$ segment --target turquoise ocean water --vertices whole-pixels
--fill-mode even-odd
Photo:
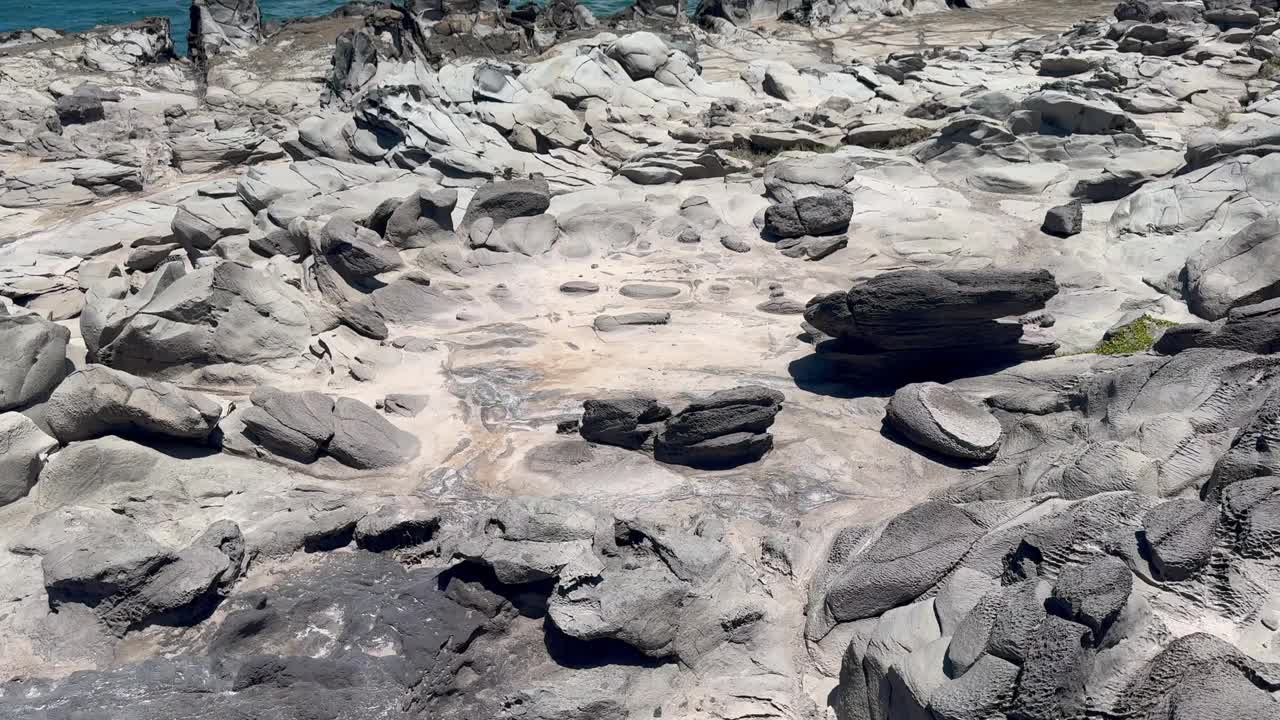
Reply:
[[[185,53],[190,0],[0,0],[0,32],[35,27],[46,27],[61,30],[75,31],[88,29],[98,25],[124,23],[155,15],[171,17],[174,40],[180,53]],[[344,0],[258,0],[265,19],[298,17],[324,14],[343,4]],[[598,13],[615,11],[629,4],[628,0],[587,0],[585,4]],[[523,0],[513,0],[512,5],[523,4]]]

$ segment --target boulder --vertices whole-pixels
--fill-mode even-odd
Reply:
[[[580,433],[587,441],[633,449],[639,449],[650,439],[655,430],[654,425],[670,417],[671,410],[650,397],[629,396],[614,398],[590,399],[583,403],[584,411],[580,426]]]
[[[1022,321],[1005,319],[1039,310],[1057,291],[1057,283],[1048,271],[987,269],[983,270],[907,270],[885,273],[854,285],[845,295],[848,316],[834,308],[840,300],[832,295],[808,307],[807,316],[814,315],[820,330],[840,332],[837,336],[860,353],[880,352],[900,363],[924,363],[931,367],[959,360],[990,364],[1007,359],[1037,357],[1053,352],[1057,345],[1035,336],[1028,337]]]
[[[1174,354],[1196,348],[1209,348],[1223,350],[1236,350],[1264,354],[1280,351],[1280,298],[1251,305],[1232,308],[1225,318],[1209,323],[1184,323],[1169,328],[1154,342],[1153,349],[1159,353]]]
[[[277,276],[254,270],[229,261],[203,267],[174,280],[120,322],[113,336],[101,338],[98,359],[102,364],[140,375],[173,368],[201,367],[216,364],[256,365],[276,361],[292,361],[304,351],[311,336],[310,322],[303,294]]]
[[[440,528],[441,520],[435,513],[419,512],[393,505],[388,505],[366,515],[358,521],[355,528],[354,539],[357,547],[374,552],[380,552],[418,545],[429,542]]]
[[[1268,215],[1219,240],[1210,240],[1188,259],[1182,274],[1184,291],[1190,309],[1199,316],[1211,320],[1223,319],[1233,308],[1257,304],[1280,296],[1280,280],[1270,269],[1280,264],[1280,218]]]
[[[1188,579],[1205,567],[1212,557],[1219,525],[1219,512],[1216,506],[1190,498],[1176,498],[1153,508],[1144,516],[1141,540],[1158,579],[1175,582]]]
[[[349,467],[360,469],[381,469],[401,464],[418,455],[419,443],[416,437],[398,429],[368,405],[350,398],[338,398],[334,405],[334,433],[325,449],[327,453]]]
[[[257,0],[192,0],[190,12],[190,27],[188,35],[188,43],[193,59],[199,64],[207,64],[212,57],[223,52],[239,50],[255,46],[262,38],[262,20]]]
[[[1062,568],[1046,605],[1051,612],[1086,626],[1092,631],[1095,645],[1100,645],[1107,632],[1123,610],[1133,589],[1133,576],[1123,560],[1109,555],[1105,555],[1082,565],[1068,565]]]
[[[196,198],[180,205],[174,216],[172,227],[175,239],[191,254],[195,256],[212,249],[217,242],[226,237],[249,233],[254,223],[253,213],[236,198]]]
[[[215,428],[222,413],[222,407],[211,398],[200,393],[184,390],[169,383],[141,378],[104,366],[91,364],[67,377],[49,398],[46,418],[53,435],[63,444],[110,434],[125,435],[136,433],[185,440],[204,442]]]
[[[992,717],[999,717],[1001,711],[1012,700],[1019,669],[1017,665],[990,654],[981,657],[959,678],[944,685],[933,693],[928,708],[937,720],[986,720]]]
[[[90,123],[105,120],[105,112],[102,99],[91,95],[72,94],[58,98],[54,106],[60,123],[65,126]]]
[[[666,63],[672,51],[661,38],[650,32],[640,31],[621,36],[606,48],[606,55],[618,62],[634,81],[653,77]]]
[[[824,606],[831,617],[838,622],[847,622],[876,616],[890,609],[912,602],[938,583],[958,562],[983,533],[982,529],[960,510],[949,503],[930,501],[917,506],[893,518],[866,549],[850,558],[842,561],[825,593]]]
[[[76,602],[91,607],[107,628],[118,635],[154,622],[189,625],[204,619],[244,571],[245,546],[237,524],[224,520],[213,523],[187,547],[176,551],[160,544],[132,523],[113,531],[107,529],[87,531],[61,541],[48,550],[41,559],[44,581],[52,608]]]
[[[1142,137],[1142,133],[1134,121],[1117,106],[1105,99],[1083,97],[1058,90],[1043,90],[1027,96],[1021,103],[1022,109],[1032,114],[1036,120],[1040,134],[1064,135],[1071,134],[1101,134],[1124,133]]]
[[[443,189],[432,192],[424,189],[398,203],[385,219],[384,238],[395,247],[402,249],[426,247],[452,239],[454,230],[452,213],[458,202],[457,192],[452,189]],[[370,224],[377,231],[376,224]]]
[[[546,212],[550,205],[550,191],[546,179],[538,175],[529,179],[491,182],[477,190],[468,205],[460,225],[466,229],[481,218],[491,218],[495,227],[499,227],[512,218],[538,215]]]
[[[781,392],[760,386],[741,386],[719,392],[693,402],[679,413],[668,419],[654,438],[654,455],[659,461],[706,469],[730,468],[758,460],[772,448],[772,437],[768,432],[781,408],[784,397]]]
[[[953,390],[937,383],[927,382],[907,385],[895,392],[887,407],[887,418],[894,427],[913,441],[931,450],[953,458],[972,461],[991,460],[999,450],[1003,434],[999,421],[982,405],[965,398]]]
[[[767,209],[765,216],[765,232],[779,238],[790,238],[811,235],[829,235],[838,234],[847,230],[853,211],[853,202],[845,192],[831,192],[803,197],[796,200],[776,204]]]
[[[1081,233],[1083,215],[1081,202],[1074,202],[1064,205],[1055,207],[1047,211],[1041,227],[1042,231],[1048,234],[1065,238]]]
[[[247,437],[275,454],[303,463],[314,461],[335,433],[334,402],[329,396],[313,391],[286,393],[267,386],[259,386],[251,396],[252,407],[246,409],[241,417]]]
[[[0,413],[0,507],[25,497],[36,482],[45,463],[45,459],[50,451],[57,447],[57,442],[43,432],[27,417],[15,412]]]
[[[357,225],[351,220],[335,215],[320,230],[319,247],[315,248],[328,264],[350,283],[357,284],[381,274],[404,267],[403,260],[395,247],[385,242],[373,231]]]
[[[68,365],[66,351],[70,333],[66,328],[33,315],[12,315],[0,314],[0,411],[19,409],[44,399],[66,377]]]

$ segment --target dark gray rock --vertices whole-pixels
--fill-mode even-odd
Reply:
[[[400,201],[385,220],[385,239],[396,248],[404,249],[428,247],[435,244],[448,241],[454,237],[452,214],[458,202],[457,191],[450,189],[443,189],[435,191],[420,190],[416,195]]]
[[[841,623],[879,615],[887,610],[913,601],[940,581],[959,561],[983,532],[967,515],[948,503],[932,501],[917,506],[891,519],[876,540],[863,551],[842,565],[826,593],[824,603],[830,616]]]
[[[583,405],[584,411],[580,431],[583,438],[589,441],[632,449],[639,449],[649,440],[655,430],[652,426],[670,417],[671,410],[650,397],[627,397],[586,400]]]
[[[1145,545],[1152,569],[1160,580],[1179,581],[1188,579],[1205,567],[1211,558],[1216,540],[1219,520],[1218,507],[1190,498],[1177,498],[1149,510],[1143,521],[1142,541]]]
[[[767,209],[765,216],[765,232],[777,238],[791,238],[809,235],[816,236],[839,234],[847,229],[853,213],[853,202],[846,193],[838,191],[803,197],[796,200],[776,204]]]
[[[403,267],[403,260],[395,247],[386,243],[372,231],[357,225],[346,218],[334,217],[324,225],[320,233],[320,245],[318,254],[323,255],[326,261],[346,279],[354,284]]]
[[[1046,213],[1041,229],[1045,233],[1059,237],[1066,238],[1080,233],[1082,229],[1083,213],[1083,204],[1078,201],[1052,208]]]
[[[711,470],[732,468],[760,460],[773,448],[773,436],[767,433],[737,432],[713,437],[693,444],[681,444],[662,442],[655,443],[655,458],[661,462]]]
[[[599,284],[591,281],[569,281],[562,284],[559,289],[561,293],[572,295],[587,295],[599,292],[600,288]]]
[[[1055,614],[1084,625],[1092,631],[1095,646],[1100,645],[1107,632],[1123,610],[1133,589],[1133,576],[1124,561],[1108,554],[1082,565],[1070,565],[1062,567],[1047,606]]]
[[[475,193],[467,207],[461,226],[466,228],[482,217],[491,218],[496,229],[512,218],[533,216],[545,213],[550,204],[550,193],[548,184],[541,175],[528,179],[492,182],[483,186]]]
[[[354,539],[358,547],[375,552],[380,552],[423,544],[433,539],[441,524],[439,516],[433,513],[419,512],[388,505],[363,517],[355,526]]]
[[[66,349],[71,334],[68,329],[34,315],[0,315],[0,411],[22,408],[46,398],[67,374],[67,362]]]
[[[1019,676],[1015,698],[1008,716],[1026,720],[1059,720],[1083,716],[1085,705],[1085,686],[1093,669],[1094,653],[1085,641],[1089,630],[1082,625],[1050,614],[1033,638]]]
[[[394,393],[386,396],[383,402],[383,408],[386,413],[403,417],[415,417],[427,408],[428,396],[420,394],[402,393]]]
[[[63,126],[85,124],[105,120],[105,111],[102,99],[91,95],[74,93],[58,98],[55,104],[55,109],[58,119]]]

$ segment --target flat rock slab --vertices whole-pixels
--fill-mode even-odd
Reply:
[[[619,315],[601,315],[596,317],[593,323],[596,330],[600,332],[611,332],[630,326],[665,325],[670,322],[670,312],[637,312]]]
[[[674,297],[681,293],[681,289],[677,287],[640,283],[624,285],[620,290],[620,294],[630,298],[643,299],[658,299]]]

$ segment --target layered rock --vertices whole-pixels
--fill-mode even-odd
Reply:
[[[815,297],[806,305],[805,321],[837,341],[818,350],[885,364],[897,370],[944,374],[975,365],[989,366],[1051,354],[1058,345],[1039,331],[1038,322],[1024,322],[1022,316],[1041,309],[1059,290],[1053,276],[1046,271],[996,270],[952,271],[894,271],[860,282],[847,292]]]
[[[708,469],[728,468],[760,460],[773,446],[773,436],[767,431],[772,425],[784,399],[780,392],[757,386],[740,386],[693,401],[681,411],[673,414],[669,408],[648,397],[626,397],[585,400],[580,432],[586,440],[637,450],[652,451],[656,460],[662,462]]]

